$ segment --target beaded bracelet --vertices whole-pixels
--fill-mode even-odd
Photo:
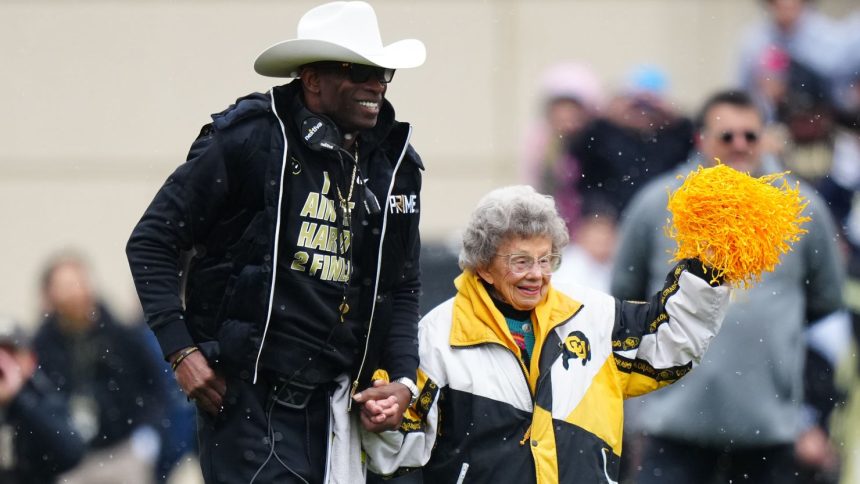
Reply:
[[[199,347],[193,346],[182,351],[178,357],[176,358],[172,364],[172,371],[175,372],[181,362],[187,357],[191,354],[199,350]]]

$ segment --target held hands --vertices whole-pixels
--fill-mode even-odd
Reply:
[[[407,408],[412,396],[408,388],[400,383],[390,383],[383,380],[374,380],[373,386],[353,396],[355,402],[361,404],[360,419],[363,427],[367,430],[373,432],[378,432],[395,429],[400,425],[403,414]]]
[[[200,409],[213,416],[217,416],[221,410],[223,396],[226,392],[226,383],[223,377],[219,376],[212,370],[207,361],[200,351],[194,351],[183,358],[175,368],[174,373],[178,383],[182,390]],[[177,360],[184,350],[180,350],[169,357],[172,363]]]

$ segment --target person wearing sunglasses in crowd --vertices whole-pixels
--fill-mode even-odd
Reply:
[[[409,409],[399,430],[379,433],[362,432],[371,470],[386,475],[421,466],[425,483],[493,482],[498,483],[617,483],[624,399],[649,392],[679,380],[698,361],[719,329],[729,297],[729,287],[714,279],[699,260],[684,259],[667,275],[664,288],[646,302],[625,302],[595,290],[570,285],[554,286],[550,278],[561,262],[560,252],[568,242],[568,232],[552,198],[538,193],[528,185],[495,189],[480,200],[467,225],[459,258],[462,274],[455,279],[456,295],[429,312],[419,323],[419,397]]]
[[[198,406],[201,465],[206,483],[358,482],[364,471],[358,445],[357,412],[349,413],[354,392],[365,390],[368,406],[378,410],[363,422],[371,432],[396,427],[415,394],[419,281],[419,222],[422,161],[410,144],[411,126],[397,120],[385,95],[397,69],[417,67],[425,61],[425,46],[413,38],[383,46],[374,10],[368,3],[330,2],[309,10],[298,22],[297,37],[274,45],[258,55],[253,68],[261,75],[295,80],[242,98],[202,128],[185,161],[164,183],[131,235],[126,249],[143,310],[182,389]],[[387,370],[391,383],[366,389],[375,369]]]
[[[839,399],[832,392],[831,353],[818,335],[835,321],[823,318],[842,308],[841,289],[843,274],[840,265],[835,226],[827,206],[814,191],[801,182],[800,193],[809,202],[802,213],[812,219],[803,226],[807,231],[781,259],[779,266],[751,288],[738,292],[731,302],[720,336],[713,344],[702,364],[681,384],[638,400],[628,418],[631,436],[644,435],[642,453],[631,460],[629,482],[648,484],[662,482],[729,482],[784,483],[807,482],[803,473],[815,470],[833,473],[837,457],[825,433],[827,417]],[[717,158],[724,164],[755,176],[781,171],[781,167],[762,153],[763,116],[748,93],[724,90],[709,97],[698,114],[697,154],[685,168],[652,181],[637,194],[623,217],[610,290],[615,297],[638,300],[660,287],[675,242],[664,234],[663,227],[671,216],[667,208],[668,194],[682,184],[681,176],[698,165],[711,166]],[[812,384],[804,388],[804,367]]]

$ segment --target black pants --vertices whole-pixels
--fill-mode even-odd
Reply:
[[[733,483],[782,484],[804,482],[795,472],[793,445],[782,445],[752,448],[735,447],[721,448],[713,448],[701,447],[691,443],[656,437],[646,437],[642,451],[641,469],[634,480],[637,484],[654,484],[661,483],[684,484]]]
[[[285,389],[276,392],[271,385],[264,383],[253,385],[247,381],[230,378],[227,382],[227,391],[224,401],[224,410],[216,418],[198,411],[198,434],[200,442],[200,458],[203,476],[207,484],[222,484],[321,483],[324,479],[329,427],[330,400],[328,387],[321,387],[312,392],[307,406],[302,409],[289,408],[275,402],[274,397],[280,396],[283,401]]]

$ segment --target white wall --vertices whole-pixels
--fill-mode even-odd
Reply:
[[[0,5],[0,90],[4,95],[0,132],[0,253],[3,257],[0,285],[0,311],[32,322],[37,315],[37,272],[49,253],[68,245],[84,250],[94,262],[97,281],[113,305],[129,315],[137,309],[123,250],[127,235],[162,181],[183,158],[190,143],[209,113],[220,111],[243,93],[267,89],[274,81],[254,74],[253,58],[268,45],[293,36],[298,17],[317,2],[302,1],[126,0],[109,1],[5,0]],[[420,69],[399,71],[388,93],[401,118],[415,124],[414,142],[427,164],[422,224],[425,240],[445,238],[463,224],[478,197],[492,187],[513,182],[521,132],[536,110],[535,80],[542,69],[559,60],[574,59],[591,63],[610,85],[616,84],[633,64],[648,61],[664,66],[670,74],[674,97],[682,109],[694,108],[708,92],[733,80],[733,55],[741,30],[762,13],[755,0],[462,0],[411,1],[375,0],[384,41],[416,36],[428,46],[428,62]],[[820,1],[829,12],[845,12],[854,6],[850,0]]]

